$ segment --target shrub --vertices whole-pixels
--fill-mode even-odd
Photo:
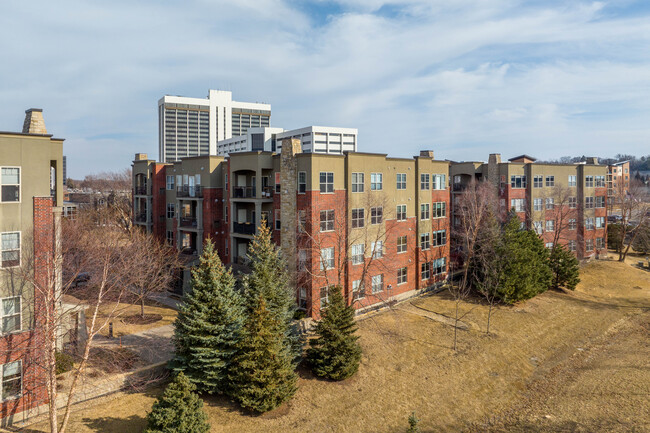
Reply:
[[[74,363],[73,357],[71,355],[64,352],[55,352],[56,370],[56,374],[58,375],[72,370]]]

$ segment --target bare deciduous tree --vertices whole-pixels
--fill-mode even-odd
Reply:
[[[621,213],[621,242],[624,247],[619,253],[618,261],[624,261],[635,239],[638,234],[639,230],[633,230],[632,223],[637,227],[642,226],[650,219],[650,197],[644,184],[636,180],[632,180],[628,189],[616,189],[614,192],[614,199],[620,207]]]

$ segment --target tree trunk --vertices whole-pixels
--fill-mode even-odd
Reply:
[[[50,431],[53,433],[58,433],[58,422],[57,399],[56,362],[56,338],[52,338],[51,335],[48,335],[49,341],[47,352],[47,382],[49,401],[49,417]],[[47,333],[51,334],[52,330],[48,328]]]
[[[145,316],[145,304],[144,295],[140,297],[141,305],[141,316],[143,320]]]
[[[487,327],[486,334],[489,335],[490,333],[491,313],[492,311],[493,301],[489,301],[489,306],[487,322]]]

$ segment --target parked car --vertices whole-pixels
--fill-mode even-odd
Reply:
[[[75,288],[76,287],[83,283],[87,283],[90,279],[90,274],[86,272],[80,272],[74,279],[72,284]]]
[[[610,215],[607,217],[607,221],[611,223],[616,223],[622,220],[622,217],[619,215]]]

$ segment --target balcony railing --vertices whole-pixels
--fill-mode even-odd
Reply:
[[[242,223],[234,222],[233,225],[233,229],[234,233],[249,235],[254,235],[255,233],[255,224],[250,222]]]
[[[181,217],[179,222],[180,226],[180,227],[191,228],[197,228],[197,218],[195,217]]]
[[[233,198],[255,198],[255,188],[251,186],[233,186]]]
[[[272,198],[274,194],[274,187],[264,187],[262,191],[262,198]]]
[[[465,190],[467,186],[466,184],[460,183],[454,183],[452,187],[452,190],[455,192],[460,192]]]
[[[147,195],[147,187],[145,186],[136,186],[135,189],[135,194],[138,195]]]
[[[187,185],[183,186],[177,186],[176,193],[177,197],[203,197],[203,190],[201,186],[190,186]]]
[[[135,221],[138,223],[144,223],[148,222],[147,215],[147,213],[146,212],[143,212],[135,214]]]

